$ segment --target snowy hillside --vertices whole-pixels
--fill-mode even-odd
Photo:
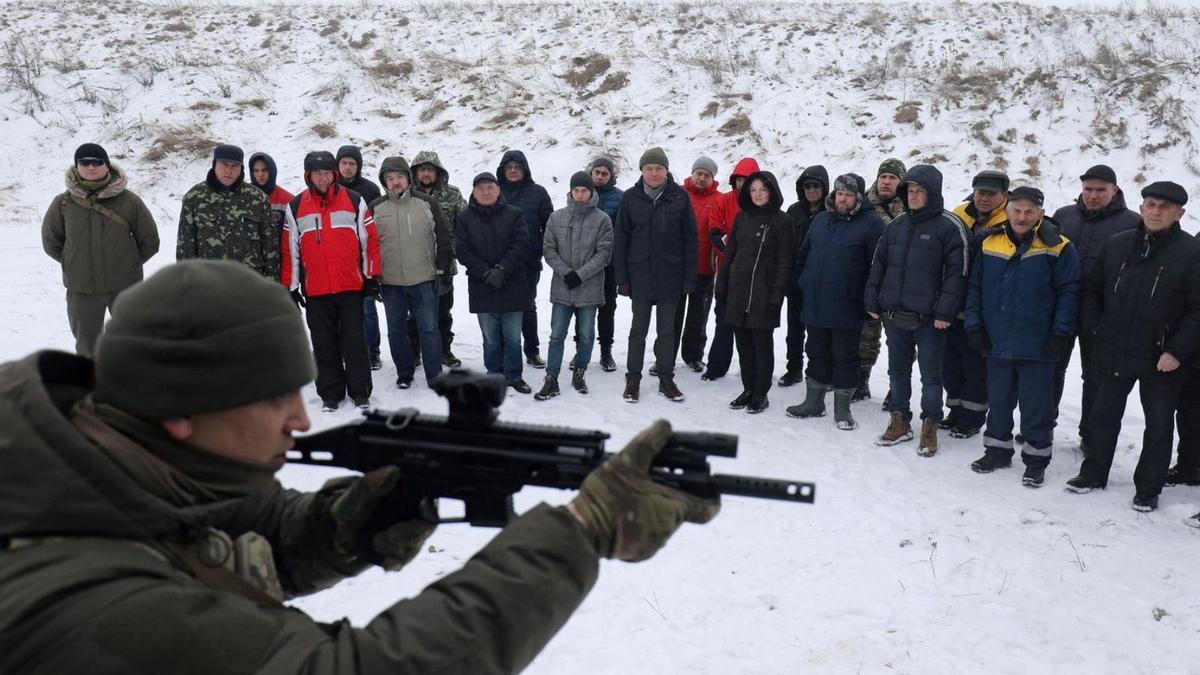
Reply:
[[[207,170],[212,145],[221,140],[275,156],[284,188],[299,190],[303,154],[352,142],[363,146],[367,176],[375,179],[383,156],[437,149],[458,186],[496,165],[505,148],[525,149],[537,178],[563,206],[569,175],[601,151],[617,157],[627,188],[645,147],[663,145],[680,180],[700,153],[717,159],[722,180],[739,156],[754,156],[790,189],[803,166],[815,163],[872,177],[881,158],[937,163],[946,176],[947,202],[967,193],[972,174],[990,166],[1044,189],[1050,209],[1074,199],[1081,171],[1100,161],[1113,165],[1129,195],[1149,180],[1174,179],[1200,199],[1199,12],[1156,4],[1143,8],[1065,9],[1017,4],[599,3],[258,4],[86,2],[73,5],[27,0],[0,13],[0,137],[0,232],[8,253],[0,271],[0,360],[47,346],[71,349],[59,269],[41,250],[38,226],[78,143],[100,141],[157,217],[164,245],[151,270],[173,261],[179,199]],[[980,477],[967,467],[981,452],[981,440],[943,440],[936,458],[917,458],[913,442],[883,450],[872,443],[887,422],[876,401],[855,406],[861,429],[837,432],[831,418],[799,422],[783,413],[803,392],[774,388],[769,411],[753,418],[725,407],[740,390],[735,366],[729,377],[711,384],[682,372],[683,405],[650,395],[634,407],[620,401],[621,373],[589,372],[592,395],[565,394],[545,404],[514,394],[501,412],[504,419],[605,429],[615,449],[654,417],[667,417],[680,429],[717,429],[741,435],[741,457],[717,462],[723,472],[813,480],[819,485],[814,507],[730,499],[712,525],[685,527],[667,549],[645,565],[605,564],[596,590],[529,671],[547,673],[1200,673],[1200,534],[1180,522],[1200,508],[1200,488],[1167,488],[1158,512],[1144,516],[1128,508],[1142,427],[1136,398],[1131,401],[1108,490],[1078,497],[1060,489],[1078,467],[1079,369],[1074,368],[1045,489],[1023,489],[1017,469]],[[444,525],[409,569],[397,574],[370,573],[295,604],[322,620],[348,616],[357,624],[463,563],[494,532]],[[376,405],[442,411],[442,403],[423,386],[401,394],[391,386],[396,373],[387,359],[375,377]],[[482,367],[479,331],[459,287],[455,350],[470,367]],[[287,467],[281,477],[290,486],[315,489],[329,474]],[[307,392],[317,426],[352,419],[350,410],[322,416],[312,389]],[[623,299],[618,311],[617,361],[622,364],[629,306]],[[568,493],[528,492],[517,505],[566,501]],[[548,279],[542,279],[542,334],[548,335]],[[872,378],[877,395],[887,388],[884,361]]]

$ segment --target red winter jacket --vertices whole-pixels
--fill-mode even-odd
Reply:
[[[714,251],[711,243],[710,232],[711,228],[718,228],[719,219],[720,203],[723,196],[718,190],[716,181],[706,189],[702,191],[695,188],[690,177],[685,179],[683,185],[689,194],[696,217],[698,250],[696,274],[703,276],[712,276],[715,270],[714,261]]]
[[[759,165],[755,159],[747,157],[738,161],[729,179],[730,191],[722,194],[718,204],[718,218],[717,225],[723,234],[727,237],[731,230],[734,220],[740,212],[738,201],[739,192],[733,188],[736,177],[746,178],[760,170]],[[722,252],[715,252],[715,268],[719,271],[721,261],[723,257]]]
[[[303,264],[305,296],[315,296],[362,290],[364,278],[377,276],[381,268],[379,239],[372,215],[364,198],[335,182],[324,196],[310,187],[291,201],[285,213],[285,225],[283,246],[282,283],[293,291],[300,287],[300,271]]]

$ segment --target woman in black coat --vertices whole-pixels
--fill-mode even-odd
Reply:
[[[793,224],[781,209],[784,200],[776,179],[770,172],[761,171],[751,174],[739,196],[740,213],[735,220],[728,238],[722,270],[717,280],[715,294],[724,320],[734,328],[744,392],[729,404],[732,409],[746,409],[750,413],[760,413],[768,407],[767,393],[771,385],[774,366],[773,331],[779,324],[781,306],[790,284],[795,250]]]

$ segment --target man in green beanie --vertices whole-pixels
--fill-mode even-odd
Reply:
[[[880,164],[875,182],[868,191],[867,197],[885,225],[904,212],[904,206],[898,194],[898,186],[904,179],[907,171],[904,162],[896,158],[887,158]],[[852,402],[871,399],[869,384],[870,374],[878,359],[881,347],[882,327],[882,320],[868,318],[860,339],[860,358],[861,364],[859,384],[852,396]],[[885,397],[885,409],[890,395]]]
[[[597,578],[599,556],[635,561],[651,557],[683,521],[706,522],[720,506],[650,482],[648,466],[672,433],[669,424],[660,420],[634,439],[623,453],[587,478],[579,494],[567,507],[538,506],[512,523],[458,571],[441,578],[414,598],[397,603],[360,629],[345,621],[325,625],[282,603],[360,573],[375,561],[387,570],[398,570],[417,554],[434,527],[426,521],[376,522],[376,509],[400,481],[396,467],[331,480],[316,493],[285,490],[274,477],[293,444],[292,433],[309,429],[302,391],[316,372],[300,317],[285,288],[234,262],[193,261],[172,265],[122,293],[113,306],[113,319],[99,341],[96,361],[48,350],[0,366],[0,466],[0,646],[0,673],[267,673],[516,672],[528,665],[581,602]]]

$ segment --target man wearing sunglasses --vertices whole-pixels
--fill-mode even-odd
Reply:
[[[103,327],[105,316],[119,292],[143,279],[143,264],[158,252],[160,243],[155,221],[142,200],[127,188],[127,178],[124,172],[111,164],[105,148],[93,143],[86,143],[76,150],[74,163],[65,173],[66,192],[55,197],[45,215],[42,226],[43,247],[48,255],[61,264],[66,295],[68,322],[76,342],[75,349],[79,355],[91,357]]]

